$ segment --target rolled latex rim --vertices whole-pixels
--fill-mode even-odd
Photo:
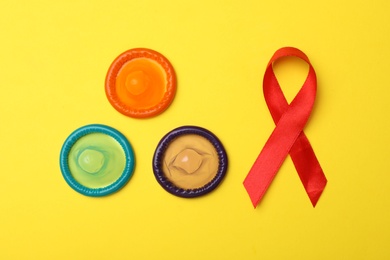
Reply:
[[[79,128],[70,134],[63,144],[60,154],[60,166],[62,174],[65,180],[71,188],[80,193],[87,196],[96,197],[106,196],[115,192],[122,188],[129,180],[133,173],[135,163],[133,150],[130,144],[124,135],[115,129],[105,125],[95,124],[91,124]],[[116,181],[105,187],[99,188],[89,188],[79,183],[73,176],[69,166],[68,159],[70,151],[74,144],[82,137],[92,133],[103,133],[115,139],[121,146],[125,155],[126,160],[125,167],[119,178]]]
[[[146,118],[155,116],[165,111],[173,101],[176,91],[176,76],[173,67],[167,58],[157,51],[145,48],[135,48],[126,51],[119,55],[112,63],[107,73],[105,84],[106,95],[111,105],[119,112],[127,116],[135,118]],[[145,58],[150,59],[158,63],[164,70],[166,77],[166,89],[163,98],[156,104],[149,108],[144,109],[142,108],[132,107],[120,100],[116,91],[116,79],[119,72],[126,63],[137,58]]]
[[[226,175],[228,164],[228,160],[226,152],[221,142],[213,133],[206,129],[195,126],[182,126],[171,131],[162,138],[155,151],[153,159],[153,171],[157,181],[165,190],[174,195],[185,198],[192,198],[204,195],[214,190],[219,185]],[[164,155],[171,142],[179,136],[193,134],[201,136],[207,139],[215,148],[218,154],[219,162],[218,170],[214,179],[202,187],[194,189],[184,189],[175,185],[166,177],[162,168],[163,158]]]

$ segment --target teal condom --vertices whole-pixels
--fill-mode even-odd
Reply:
[[[96,124],[84,126],[76,130],[66,139],[61,150],[60,157],[60,167],[64,178],[68,185],[81,194],[95,197],[108,195],[117,191],[123,187],[128,181],[132,175],[134,168],[134,153],[132,148],[125,136],[115,129],[108,126]]]

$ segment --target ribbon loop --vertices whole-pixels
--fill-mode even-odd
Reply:
[[[266,102],[276,126],[263,148],[244,181],[244,185],[250,197],[254,208],[259,203],[286,157],[289,153],[301,180],[314,208],[326,185],[327,181],[322,169],[308,140],[303,131],[303,129],[311,113],[315,100],[317,84],[315,71],[308,58],[303,52],[298,49],[291,47],[285,47],[276,51],[267,66],[263,81],[263,91]],[[309,71],[306,80],[297,94],[289,105],[282,91],[274,73],[272,66],[275,61],[286,56],[295,56],[305,61],[309,66]]]

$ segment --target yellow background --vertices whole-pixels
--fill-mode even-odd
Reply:
[[[260,1],[154,1],[150,0],[114,1],[3,1],[0,8],[0,259],[388,259],[390,255],[389,136],[390,82],[389,78],[390,40],[389,1],[300,1],[292,0]],[[262,93],[262,79],[266,64],[277,49],[284,46],[294,46],[304,51],[310,58],[318,76],[318,93],[314,109],[305,131],[328,179],[328,184],[316,208],[312,208],[291,160],[287,158],[258,208],[253,209],[242,182],[274,127]],[[90,123],[106,124],[120,130],[133,145],[136,156],[136,168],[130,182],[116,194],[102,198],[85,197],[72,190],[63,179],[59,167],[59,152],[66,137],[75,129]],[[230,164],[226,178],[216,190],[207,196],[191,200],[179,198],[165,192],[154,179],[151,162],[154,150],[161,137],[174,128],[188,124],[201,126],[210,130],[220,138],[228,153]],[[112,108],[105,97],[104,80],[108,67],[116,56],[133,47],[147,47],[163,53],[171,62],[177,72],[178,88],[175,100],[166,112],[152,119],[140,120],[125,117]],[[286,95],[290,100],[299,88],[307,67],[291,58],[276,68]]]

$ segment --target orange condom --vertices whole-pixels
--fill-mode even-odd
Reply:
[[[136,118],[145,118],[154,116],[159,114],[166,110],[173,100],[176,92],[176,76],[173,68],[169,61],[161,54],[151,49],[139,48],[135,48],[127,51],[118,56],[111,65],[107,73],[105,85],[106,95],[110,103],[116,110],[125,115]]]

